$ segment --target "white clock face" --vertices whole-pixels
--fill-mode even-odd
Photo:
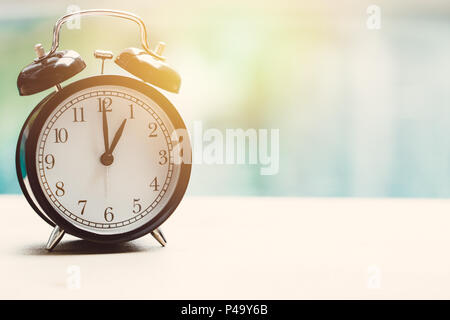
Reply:
[[[167,114],[152,99],[137,91],[122,86],[102,85],[82,90],[68,97],[57,107],[46,120],[39,135],[36,153],[36,165],[39,182],[44,194],[55,210],[65,219],[80,229],[99,234],[119,234],[133,230],[145,224],[156,217],[167,203],[173,194],[180,175],[180,165],[173,162],[174,147],[178,138],[173,136],[174,128]]]

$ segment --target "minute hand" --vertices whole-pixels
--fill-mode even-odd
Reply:
[[[108,125],[105,106],[103,106],[102,111],[102,117],[103,133],[104,143],[105,153],[109,153],[109,144],[108,129]]]
[[[109,147],[108,154],[112,154],[123,132],[127,119],[124,119],[121,125],[117,131],[110,146]]]

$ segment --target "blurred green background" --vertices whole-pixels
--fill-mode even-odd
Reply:
[[[182,74],[182,88],[179,95],[165,94],[176,105],[189,127],[196,121],[203,121],[203,128],[280,128],[280,172],[273,176],[261,176],[256,165],[194,165],[189,193],[196,195],[347,196],[376,197],[448,197],[450,193],[450,5],[450,1],[319,1],[264,1],[244,0],[212,1],[202,0],[180,1],[4,1],[0,4],[0,193],[20,193],[15,175],[14,162],[15,145],[20,128],[30,111],[48,92],[20,98],[16,86],[17,74],[34,59],[33,45],[40,42],[48,49],[51,44],[52,28],[57,18],[65,14],[72,5],[83,9],[106,8],[130,11],[141,16],[149,28],[150,42],[166,41],[168,61]],[[116,55],[124,48],[139,45],[138,28],[132,23],[108,17],[81,19],[80,29],[63,28],[60,48],[77,50],[89,66],[76,79],[99,73],[99,62],[92,57],[95,49],[112,50]],[[372,3],[381,7],[381,30],[367,29],[367,9]],[[124,73],[111,62],[107,62],[106,73]]]

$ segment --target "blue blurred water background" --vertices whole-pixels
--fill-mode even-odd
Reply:
[[[166,55],[182,76],[183,84],[179,95],[167,95],[179,109],[189,127],[197,120],[206,128],[275,128],[280,130],[280,169],[277,175],[261,177],[258,165],[195,165],[189,190],[194,195],[321,196],[354,197],[449,197],[450,188],[450,1],[444,1],[322,1],[208,1],[204,0],[178,1],[4,1],[0,2],[0,146],[0,193],[20,193],[15,175],[14,162],[15,143],[21,126],[29,112],[48,92],[20,98],[15,85],[19,71],[34,58],[33,45],[39,42],[49,49],[53,24],[71,6],[78,6],[82,9],[109,8],[130,11],[140,15],[149,26],[151,44],[161,39],[167,43]],[[83,56],[89,67],[75,79],[98,73],[99,65],[92,56],[95,49],[111,50],[117,54],[124,48],[140,44],[136,26],[109,18],[88,18],[81,21],[80,29],[64,28],[61,38],[61,49],[75,49]],[[367,8],[374,3],[381,9],[381,28],[375,31],[367,28]],[[112,63],[107,66],[107,73],[121,72]]]

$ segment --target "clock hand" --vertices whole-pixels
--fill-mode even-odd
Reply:
[[[112,153],[114,150],[123,132],[126,122],[127,119],[124,119],[121,125],[117,131],[110,146],[106,149],[105,153],[101,154],[100,161],[103,165],[108,166],[112,164],[114,160]],[[105,141],[105,145],[108,140],[106,137]],[[106,131],[107,129],[107,124],[106,126]]]
[[[102,111],[102,115],[103,131],[104,145],[105,149],[105,153],[109,153],[109,144],[108,129],[108,125],[105,106],[103,106]]]
[[[127,119],[124,119],[121,125],[117,131],[114,137],[110,147],[109,148],[108,152],[111,156],[119,140],[122,135]]]
[[[102,111],[102,119],[103,133],[105,152],[100,156],[100,161],[104,166],[108,166],[112,164],[114,159],[112,155],[109,151],[109,142],[108,129],[108,125],[106,112],[106,108],[107,107],[103,106]]]

